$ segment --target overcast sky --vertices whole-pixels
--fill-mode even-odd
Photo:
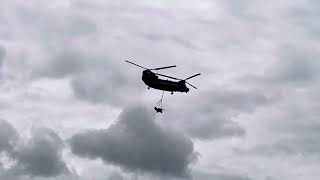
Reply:
[[[320,177],[320,59],[320,3],[315,0],[240,0],[175,0],[141,1],[119,0],[56,0],[52,1],[36,0],[2,0],[0,8],[0,179],[11,180],[179,180],[312,180]],[[163,92],[152,89],[148,90],[141,80],[141,69],[124,62],[130,60],[150,68],[177,64],[177,68],[162,70],[161,73],[183,78],[198,73],[203,75],[188,81],[199,88],[188,93],[164,94],[165,114],[157,115],[153,109]]]

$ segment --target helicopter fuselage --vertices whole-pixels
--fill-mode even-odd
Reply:
[[[149,70],[144,70],[142,75],[142,79],[145,84],[149,87],[160,90],[172,92],[186,92],[186,94],[189,90],[189,89],[186,85],[185,81],[184,80],[178,81],[174,81],[161,79],[154,73]]]

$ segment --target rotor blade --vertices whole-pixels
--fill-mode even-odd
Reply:
[[[196,74],[185,79],[186,80],[193,78],[202,74],[199,73],[197,74]]]
[[[181,80],[181,79],[169,76],[157,73],[154,73],[157,75],[169,78],[177,80]]]
[[[149,69],[152,70],[158,70],[170,68],[176,67],[176,65],[172,65],[174,66],[169,66],[157,68]]]
[[[129,61],[125,60],[126,62],[139,67],[144,69],[148,69],[144,67]]]
[[[196,89],[198,88],[193,85],[187,82],[186,83]]]

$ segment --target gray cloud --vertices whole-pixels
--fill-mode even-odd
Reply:
[[[292,20],[295,25],[300,27],[301,29],[305,30],[307,30],[303,32],[308,36],[312,37],[315,40],[319,40],[320,28],[320,23],[316,21],[315,21],[319,15],[319,2],[315,0],[308,0],[305,6],[304,6],[297,8],[293,8],[289,13],[290,17],[292,17]]]
[[[291,117],[287,117],[287,119],[280,119],[283,121],[291,120],[291,124],[287,124],[286,126],[281,125],[284,127],[279,126],[278,129],[274,129],[275,133],[279,133],[278,135],[279,137],[274,142],[266,143],[261,143],[250,149],[247,151],[256,154],[262,154],[268,156],[285,156],[289,155],[298,156],[302,155],[305,157],[315,156],[320,157],[320,144],[318,140],[320,137],[320,127],[319,123],[317,119],[312,119],[309,114],[298,109],[299,113],[293,112],[289,112]],[[315,118],[319,116],[319,114],[312,114],[311,116],[315,117]],[[299,114],[304,116],[303,117],[299,117],[298,113]]]
[[[192,174],[194,174],[193,179],[196,180],[250,180],[250,178],[243,175],[232,174],[224,173],[210,173],[198,171],[197,171]]]
[[[67,49],[60,52],[59,52],[55,55],[53,55],[52,60],[49,61],[43,65],[35,69],[33,73],[35,77],[44,77],[59,78],[63,78],[66,76],[75,74],[80,73],[86,70],[88,63],[89,60],[86,60],[81,54],[81,53],[71,49]]]
[[[270,70],[265,77],[258,80],[271,85],[281,86],[284,87],[289,85],[300,86],[307,86],[312,85],[309,83],[314,83],[318,81],[320,77],[319,70],[320,72],[319,63],[317,60],[319,53],[317,53],[315,49],[302,47],[299,45],[297,46],[285,46],[280,48],[278,54],[281,64],[280,62],[272,66]]]
[[[184,130],[192,136],[198,138],[205,139],[226,137],[235,136],[243,136],[245,132],[244,128],[240,126],[237,122],[230,120],[234,117],[242,113],[249,113],[253,111],[258,107],[267,105],[273,102],[274,100],[262,91],[248,90],[250,91],[224,88],[217,88],[213,91],[203,91],[196,95],[186,98],[179,106],[173,107],[174,112],[180,112],[180,114],[169,114],[171,117],[168,123],[175,125],[179,129]]]
[[[65,163],[62,159],[62,154],[63,142],[58,135],[51,130],[47,129],[38,129],[33,133],[31,138],[25,143],[23,143],[22,137],[19,137],[17,132],[12,125],[5,121],[1,120],[0,123],[0,151],[5,152],[15,163],[11,168],[0,173],[0,177],[2,176],[15,178],[26,175],[32,177],[55,177],[60,175],[70,173]]]
[[[2,67],[4,59],[5,59],[6,52],[4,48],[3,47],[2,48],[0,44],[0,69]]]
[[[147,110],[143,107],[137,106],[124,110],[117,123],[105,130],[93,130],[74,135],[70,140],[73,153],[82,157],[93,158],[91,159],[99,158],[103,159],[106,163],[111,163],[119,165],[127,169],[139,170],[161,174],[177,176],[187,176],[188,172],[188,167],[194,156],[194,149],[192,141],[181,135],[168,129],[164,129],[155,123],[154,116]]]
[[[81,100],[93,103],[107,103],[118,106],[120,105],[127,104],[132,98],[131,94],[141,94],[140,90],[142,86],[137,87],[133,80],[135,76],[132,76],[130,72],[125,72],[118,68],[119,64],[106,55],[101,55],[106,52],[97,51],[95,55],[91,52],[85,52],[80,48],[68,48],[62,51],[58,51],[48,62],[39,64],[33,71],[34,78],[48,77],[51,78],[70,78],[70,86],[75,97]],[[124,61],[121,61],[122,65],[125,65]]]
[[[102,10],[97,10],[87,9],[78,12],[79,8],[70,8],[78,3],[70,3],[68,10],[58,8],[63,16],[56,16],[56,12],[41,5],[34,5],[12,2],[10,7],[17,13],[12,17],[18,21],[17,28],[23,27],[23,34],[13,42],[18,48],[22,44],[28,44],[28,47],[19,49],[10,48],[10,53],[16,53],[10,56],[10,73],[20,75],[24,78],[32,81],[41,78],[53,78],[57,79],[66,78],[70,79],[70,85],[76,97],[82,100],[94,103],[107,103],[119,105],[129,101],[127,97],[131,95],[123,96],[129,91],[134,91],[138,94],[136,86],[131,86],[130,81],[133,77],[129,72],[119,70],[119,53],[127,58],[128,51],[117,37],[111,27],[124,26],[120,21],[118,25],[114,25],[112,20],[107,20],[93,17]],[[115,16],[118,14],[114,12],[110,16]],[[19,31],[10,33],[21,33]],[[118,53],[114,48],[119,49]],[[108,28],[103,26],[107,24]],[[20,72],[15,73],[13,71]],[[28,36],[23,35],[28,34]]]
[[[250,180],[252,179],[248,176],[240,173],[238,174],[234,172],[214,172],[198,170],[193,170],[192,173],[192,180]],[[139,177],[134,179],[138,179],[145,180],[151,179],[160,180],[188,180],[184,178],[170,177],[161,177],[152,175],[148,175],[146,176],[137,176]]]
[[[310,47],[303,47],[300,45],[296,46],[286,46],[279,49],[279,57],[281,60],[281,64],[279,63],[276,69],[270,72],[271,78],[275,82],[296,84],[301,85],[307,85],[311,82],[316,82],[320,78],[319,69],[320,71],[319,65],[320,65],[317,59],[320,54],[315,51],[317,50]]]
[[[120,174],[122,173],[117,172],[113,172],[109,175],[108,179],[111,180],[125,180],[125,178]]]
[[[12,151],[17,142],[17,141],[19,138],[17,133],[13,126],[6,121],[2,120],[0,120],[0,152],[8,152]]]
[[[285,156],[292,156],[290,155],[297,156],[301,155],[306,156],[312,156],[316,155],[319,159],[319,155],[320,145],[315,137],[314,138],[308,137],[310,138],[305,138],[299,137],[301,138],[290,138],[279,140],[277,142],[270,144],[261,144],[245,152],[247,153],[262,154],[266,156],[276,156],[280,157]]]
[[[63,142],[58,135],[51,130],[47,129],[40,129],[35,132],[30,140],[24,145],[20,147],[15,151],[13,156],[18,162],[15,168],[22,172],[24,174],[34,176],[53,177],[62,174],[68,173],[68,169],[65,163],[62,159],[62,152]]]
[[[9,180],[21,180],[21,177],[17,176],[16,174],[11,172],[12,171],[7,171],[7,170],[1,167],[0,168],[0,179]]]
[[[28,4],[19,3],[13,7],[17,9],[16,17],[20,23],[24,25],[24,30],[28,32],[30,36],[37,37],[43,37],[36,40],[44,44],[41,44],[47,48],[55,48],[58,43],[64,40],[68,40],[67,44],[68,44],[77,38],[83,38],[87,37],[96,32],[96,23],[88,14],[84,13],[80,13],[75,10],[71,9],[67,12],[61,9],[60,13],[64,13],[65,17],[56,16],[56,11],[52,11],[50,8],[46,8],[40,5],[35,5],[31,6]],[[49,40],[51,42],[46,42],[45,40]],[[49,33],[52,36],[48,36]]]
[[[121,104],[127,104],[132,99],[136,99],[131,96],[134,93],[136,93],[136,96],[139,96],[138,88],[131,83],[134,82],[127,79],[131,79],[123,74],[116,70],[112,70],[107,72],[105,71],[92,72],[84,73],[72,79],[71,84],[72,89],[74,93],[75,97],[79,98],[79,99],[94,103],[101,103],[106,102],[117,106]]]

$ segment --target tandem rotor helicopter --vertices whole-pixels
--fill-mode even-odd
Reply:
[[[197,76],[202,75],[199,73],[191,76],[185,79],[182,79],[161,74],[152,72],[153,71],[159,70],[176,67],[176,65],[149,69],[142,66],[126,60],[124,61],[126,62],[144,69],[142,73],[142,80],[148,87],[148,89],[152,88],[156,89],[161,90],[163,91],[162,96],[160,100],[154,108],[155,109],[157,113],[161,113],[165,110],[162,107],[162,103],[164,91],[172,92],[170,93],[172,94],[175,92],[183,92],[188,93],[189,89],[186,85],[187,84],[196,89],[198,88],[186,81]],[[166,77],[172,79],[174,79],[172,80],[164,79],[160,79],[158,76]],[[172,81],[174,80],[178,80],[176,81]]]

